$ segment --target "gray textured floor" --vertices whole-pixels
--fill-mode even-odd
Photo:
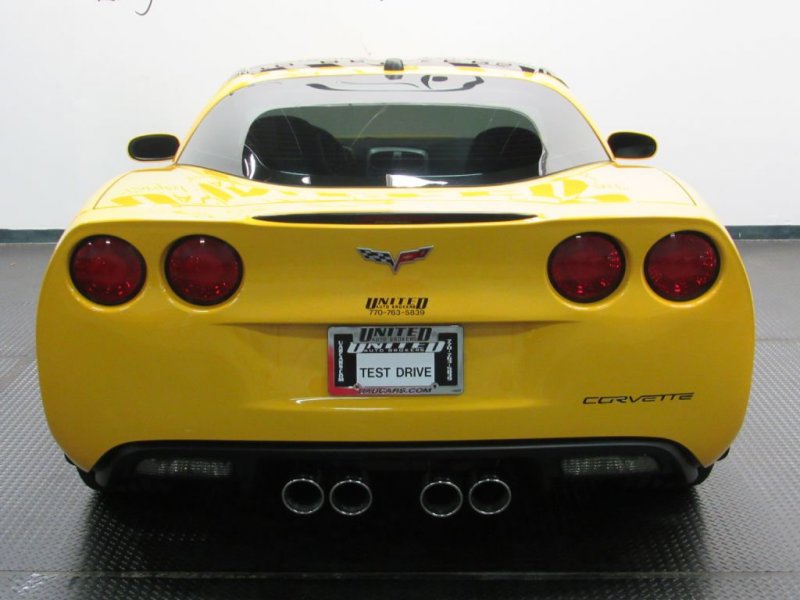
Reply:
[[[103,498],[85,489],[60,455],[44,424],[38,393],[34,355],[34,314],[39,281],[52,245],[0,245],[0,563],[0,598],[259,598],[263,597],[498,598],[800,598],[800,327],[800,242],[789,242],[740,242],[756,295],[758,341],[755,380],[747,422],[728,460],[721,463],[707,483],[684,497],[582,488],[559,488],[536,503],[519,507],[507,518],[487,522],[469,515],[439,524],[403,508],[351,521],[326,516],[298,521],[246,499],[218,494],[151,499]]]

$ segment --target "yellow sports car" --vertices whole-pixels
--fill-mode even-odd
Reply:
[[[375,479],[393,472],[416,481],[407,492],[430,516],[447,517],[462,509],[497,515],[510,505],[518,481],[555,478],[632,477],[675,487],[699,483],[727,452],[744,419],[751,377],[754,343],[753,307],[746,272],[732,240],[707,206],[684,183],[655,168],[617,161],[653,156],[657,142],[643,133],[621,132],[604,139],[562,81],[543,69],[478,61],[394,60],[273,64],[238,73],[221,88],[184,141],[161,133],[133,139],[128,152],[137,160],[171,160],[171,165],[133,171],[107,184],[81,211],[60,240],[47,270],[38,308],[37,347],[42,398],[51,431],[86,483],[101,489],[184,480],[256,481],[274,491],[294,514],[311,514],[327,506],[344,515],[360,515],[382,496]]]

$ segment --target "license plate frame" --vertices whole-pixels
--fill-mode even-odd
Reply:
[[[459,325],[360,325],[356,326],[331,326],[328,330],[328,392],[335,396],[425,396],[462,394],[464,389],[464,338],[463,327]]]

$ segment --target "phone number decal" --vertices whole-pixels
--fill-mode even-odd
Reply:
[[[368,297],[365,306],[370,316],[376,316],[381,317],[385,316],[392,317],[400,316],[417,317],[424,316],[429,302],[428,297]]]

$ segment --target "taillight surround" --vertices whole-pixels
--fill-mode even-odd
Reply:
[[[721,267],[721,259],[718,247],[709,236],[697,231],[684,230],[673,232],[659,239],[649,250],[644,261],[644,275],[651,290],[660,297],[671,302],[687,302],[699,298],[708,292],[717,281]],[[684,252],[679,261],[672,259],[672,264],[668,263],[666,252],[674,252],[680,251]]]
[[[584,232],[569,237],[561,241],[550,254],[547,267],[549,280],[556,292],[569,301],[584,304],[595,303],[607,298],[617,290],[625,277],[626,267],[625,254],[619,242],[608,234],[593,232]],[[578,281],[579,276],[585,277],[583,281]]]
[[[73,286],[84,297],[94,303],[105,306],[118,306],[129,302],[137,296],[143,287],[147,276],[146,264],[140,252],[129,242],[119,237],[108,235],[95,235],[83,239],[75,246],[70,256],[68,268]]]
[[[190,235],[177,240],[172,244],[167,252],[164,263],[164,273],[169,286],[177,296],[188,303],[196,306],[209,307],[221,304],[231,299],[240,287],[244,272],[243,262],[235,248],[223,240],[210,235]]]

